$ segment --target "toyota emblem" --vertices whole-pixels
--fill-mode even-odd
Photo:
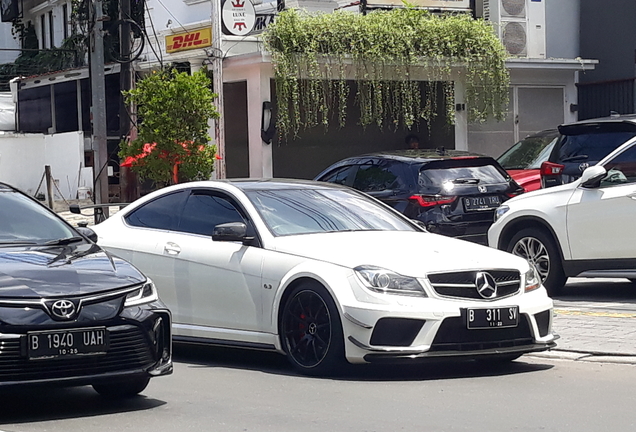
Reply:
[[[52,314],[56,317],[62,319],[69,319],[73,317],[76,312],[76,308],[73,302],[69,300],[57,300],[52,304],[51,309]]]
[[[497,293],[497,284],[495,280],[492,275],[486,272],[477,272],[475,279],[475,285],[478,292],[482,298],[487,299],[491,299],[496,297]]]

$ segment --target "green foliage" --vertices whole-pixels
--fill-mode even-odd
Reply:
[[[356,101],[360,106],[362,126],[373,124],[411,127],[415,123],[423,120],[430,124],[438,105],[435,80],[444,82],[444,96],[450,120],[454,113],[454,95],[450,70],[457,70],[466,86],[466,101],[471,121],[481,121],[491,116],[502,120],[508,101],[509,74],[505,66],[507,53],[488,23],[463,14],[434,15],[422,10],[406,8],[388,11],[375,11],[365,15],[347,12],[309,13],[291,9],[282,12],[264,34],[264,40],[272,56],[275,72],[278,109],[277,126],[283,134],[297,134],[302,127],[311,127],[321,124],[327,126],[334,117],[340,126],[345,124],[349,89],[345,80],[350,77],[357,81]]]
[[[144,147],[156,143],[150,152],[133,163],[132,170],[139,174],[141,179],[149,179],[164,185],[173,183],[173,166],[178,165],[179,181],[185,181],[209,179],[214,167],[216,147],[208,145],[208,119],[216,119],[220,117],[212,101],[217,96],[210,89],[210,81],[205,72],[200,71],[192,75],[171,70],[154,72],[137,82],[135,89],[124,93],[127,103],[136,103],[138,115],[141,121],[138,127],[138,137],[130,143],[122,142],[119,156],[122,161],[127,158],[145,154]]]

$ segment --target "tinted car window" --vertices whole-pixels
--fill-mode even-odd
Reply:
[[[343,185],[348,185],[347,181],[354,171],[356,167],[354,164],[354,166],[346,166],[340,167],[332,171],[318,180]]]
[[[360,165],[356,174],[353,186],[356,189],[367,192],[372,191],[380,191],[390,189],[399,189],[404,185],[400,177],[402,173],[401,166],[399,163],[388,162],[381,165],[376,164]]]
[[[599,161],[621,145],[636,135],[636,133],[625,131],[621,132],[598,133],[564,136],[562,139],[559,151],[559,162],[574,162]]]
[[[558,131],[553,132],[540,135],[534,135],[521,140],[499,157],[497,160],[505,170],[536,169],[540,168],[541,163],[547,160],[555,142],[559,136]]]
[[[23,241],[27,242],[42,243],[47,241],[78,236],[75,232],[49,211],[28,197],[17,192],[0,188],[0,244]]]
[[[353,191],[341,190],[310,190],[306,189],[294,190],[279,190],[247,191],[247,195],[258,211],[272,233],[277,236],[286,235],[328,232],[377,230],[386,231],[415,231],[414,227],[400,217],[373,201]]]
[[[228,198],[204,192],[199,192],[195,191],[187,199],[179,225],[178,230],[184,232],[211,236],[216,225],[231,222],[246,222],[235,206]]]
[[[183,190],[172,194],[163,196],[159,198],[149,202],[131,213],[124,218],[128,224],[134,226],[159,229],[172,230],[176,228],[178,220],[178,216],[183,204],[186,194]]]
[[[601,183],[601,186],[610,186],[619,184],[634,183],[636,182],[636,145],[635,145],[618,155],[605,165],[605,167],[608,173]]]
[[[475,183],[475,180],[478,180],[478,184],[497,184],[506,183],[507,179],[504,176],[495,166],[489,165],[484,166],[464,167],[451,167],[443,169],[426,169],[425,165],[420,172],[418,183],[419,181],[420,186],[427,187],[438,185],[450,184],[457,185]]]

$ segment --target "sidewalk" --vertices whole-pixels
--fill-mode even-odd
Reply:
[[[636,365],[636,312],[612,312],[600,310],[592,310],[588,308],[554,307],[553,331],[561,337],[557,341],[557,347],[550,351],[530,354],[535,357],[632,364]],[[74,214],[59,208],[57,213],[74,226],[81,222],[86,222],[93,226],[93,215],[87,216]],[[110,210],[111,215],[120,209],[112,206]]]
[[[553,328],[554,332],[560,335],[556,348],[548,352],[533,354],[532,356],[578,360],[636,364],[636,313],[622,313],[580,310],[573,308],[562,309],[555,308],[554,313]]]

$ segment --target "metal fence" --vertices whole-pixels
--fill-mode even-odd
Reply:
[[[636,88],[635,84],[636,77],[633,78],[598,82],[584,83],[578,83],[578,119],[582,120],[599,117],[607,117],[613,112],[620,114],[629,114],[636,113],[636,98],[635,94]]]

